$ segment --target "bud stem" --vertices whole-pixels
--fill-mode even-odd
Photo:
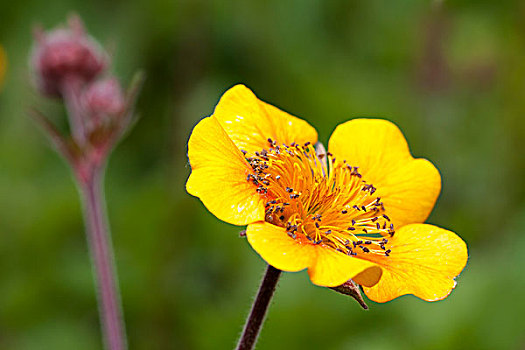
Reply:
[[[62,85],[62,92],[69,119],[71,131],[73,138],[79,146],[84,146],[86,142],[86,137],[83,112],[80,104],[81,82],[76,79],[70,78],[64,81]]]
[[[263,278],[249,316],[247,320],[236,350],[250,350],[254,348],[270,303],[275,291],[277,283],[282,272],[283,271],[277,269],[270,265],[269,265]]]
[[[96,279],[100,318],[106,349],[111,350],[125,350],[127,347],[123,322],[121,303],[118,287],[116,269],[114,263],[114,256],[110,234],[108,227],[103,189],[103,168],[94,169],[93,175],[84,181],[79,180],[80,190],[84,205],[84,211],[88,242]]]

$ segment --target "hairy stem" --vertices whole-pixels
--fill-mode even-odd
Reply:
[[[109,228],[107,222],[106,209],[103,188],[103,169],[96,169],[94,174],[85,181],[80,183],[81,193],[83,197],[85,219],[87,231],[87,236],[97,287],[97,294],[101,323],[106,349],[111,350],[125,350],[127,346],[123,321],[121,304],[116,271],[114,263],[114,256]]]
[[[81,82],[75,79],[67,79],[62,83],[61,92],[64,99],[64,103],[68,112],[69,123],[71,128],[71,132],[74,140],[80,146],[84,146],[86,142],[86,133],[85,118],[84,118],[80,100],[81,88]]]
[[[277,269],[270,265],[269,264],[260,286],[257,295],[243,330],[243,332],[238,344],[237,350],[250,350],[254,348],[270,303],[275,291],[276,286],[282,271]]]

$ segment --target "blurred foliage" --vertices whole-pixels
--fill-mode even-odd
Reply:
[[[291,0],[256,1],[144,1],[19,0],[0,4],[0,41],[10,61],[0,98],[0,349],[99,349],[101,344],[94,289],[75,185],[63,161],[49,148],[47,140],[27,116],[27,108],[38,107],[63,127],[65,118],[60,104],[41,100],[33,90],[27,64],[33,23],[41,22],[47,29],[63,21],[71,10],[80,14],[93,35],[113,49],[117,74],[126,82],[139,67],[148,75],[138,107],[142,119],[117,149],[109,165],[106,190],[131,349],[228,349],[234,346],[265,264],[238,233],[241,229],[222,223],[209,214],[198,200],[186,194],[183,186],[189,173],[185,147],[191,129],[200,118],[211,113],[222,92],[239,81],[251,87],[260,97],[314,124],[325,142],[337,124],[357,116],[376,116],[392,120],[403,129],[414,155],[429,158],[438,166],[443,178],[443,191],[429,222],[457,231],[469,244],[470,261],[451,296],[442,302],[427,303],[408,295],[383,305],[371,303],[371,310],[364,313],[354,301],[327,289],[311,285],[305,272],[284,274],[257,349],[517,349],[525,347],[524,322],[525,180],[525,2],[457,0],[443,3],[417,0],[397,1]]]

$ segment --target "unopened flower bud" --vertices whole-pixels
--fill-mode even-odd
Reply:
[[[108,63],[107,55],[96,41],[85,33],[82,23],[78,17],[72,17],[69,21],[69,28],[64,28],[56,29],[47,33],[40,31],[36,32],[36,36],[37,42],[33,49],[31,57],[31,63],[39,89],[45,94],[55,96],[61,96],[64,82],[73,81],[82,84],[90,82],[105,69]]]
[[[368,307],[363,298],[361,294],[361,291],[359,287],[354,281],[350,279],[350,280],[339,286],[335,287],[329,287],[333,290],[342,294],[350,296],[356,300],[363,309],[367,310],[369,308]]]
[[[93,83],[87,87],[82,96],[82,104],[86,111],[92,116],[96,118],[100,118],[104,116],[118,116],[125,110],[125,99],[120,84],[116,78],[112,77],[113,78],[107,78]]]

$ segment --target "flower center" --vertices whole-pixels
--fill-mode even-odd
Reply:
[[[290,237],[305,243],[327,246],[349,255],[356,255],[366,253],[389,255],[388,240],[394,233],[394,226],[390,221],[380,197],[374,196],[376,188],[364,180],[357,167],[353,167],[344,160],[338,160],[329,153],[327,155],[327,166],[322,160],[325,155],[317,155],[314,147],[309,143],[303,144],[279,145],[274,141],[268,138],[269,148],[246,157],[253,170],[247,177],[247,181],[252,182],[258,194],[267,198],[265,221],[285,228]]]

